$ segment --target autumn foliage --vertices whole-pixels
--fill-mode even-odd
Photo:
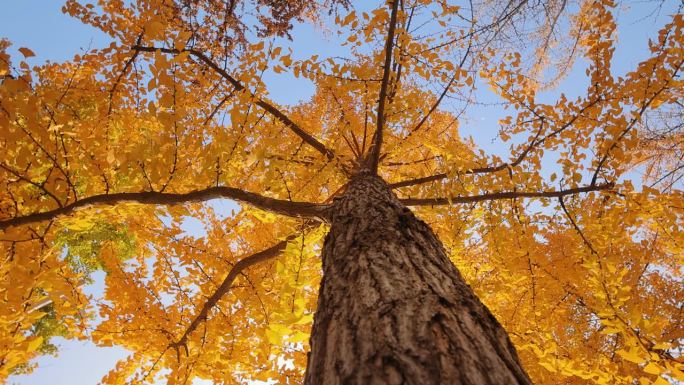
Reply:
[[[609,0],[548,1],[545,5],[501,1],[459,2],[416,0],[360,2],[157,0],[87,2],[68,0],[63,11],[109,34],[113,44],[74,56],[73,60],[30,68],[24,58],[34,55],[28,47],[12,56],[9,41],[0,44],[0,378],[31,370],[34,357],[55,352],[52,336],[89,340],[99,346],[120,345],[132,352],[103,379],[102,383],[190,383],[196,377],[227,384],[273,379],[284,384],[302,382],[321,272],[319,254],[326,231],[325,210],[353,174],[362,169],[375,170],[414,211],[435,230],[466,280],[507,330],[531,379],[538,384],[665,384],[683,380],[684,225],[682,91],[684,20],[681,9],[652,31],[645,58],[627,73],[616,75],[611,67],[617,40],[616,3]],[[465,119],[470,108],[491,108],[508,114],[498,122],[499,139],[509,150],[506,156],[487,154],[459,131],[478,122]],[[324,31],[340,51],[330,58],[300,48],[292,24],[309,23]],[[278,103],[269,98],[269,83],[292,78],[315,87],[314,95],[302,102]],[[568,97],[560,86],[578,64],[586,66],[580,95]],[[83,294],[83,288],[97,271],[104,271],[106,289],[102,299]],[[218,210],[216,197],[239,201],[239,210]],[[496,99],[497,108],[479,101],[486,94]],[[187,231],[189,221],[201,224],[195,233]]]

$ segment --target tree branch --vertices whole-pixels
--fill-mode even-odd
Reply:
[[[388,33],[385,48],[385,61],[378,105],[377,127],[372,139],[366,163],[373,174],[376,174],[378,166],[383,137],[383,130],[385,122],[385,108],[387,100],[387,90],[390,76],[392,57],[392,51],[394,44],[394,36],[396,25],[399,0],[392,0],[392,5]]]
[[[472,203],[486,201],[507,199],[520,198],[559,198],[565,196],[594,191],[608,190],[614,186],[609,182],[608,184],[592,185],[564,190],[552,191],[527,192],[521,191],[488,193],[480,195],[470,196],[460,196],[449,198],[416,198],[400,199],[401,202],[407,206],[423,206],[446,205],[465,203]]]
[[[119,74],[117,78],[109,91],[109,104],[108,108],[107,117],[111,115],[113,107],[113,99],[117,88],[121,82],[123,78],[127,73],[129,68],[135,61],[138,55],[139,51],[136,50],[130,58],[126,62],[122,70]],[[137,37],[136,44],[140,43],[145,33],[142,33]]]
[[[472,39],[470,39],[468,46],[458,66],[453,75],[438,98],[435,102],[431,107],[427,114],[419,121],[419,123],[410,130],[405,139],[409,137],[421,128],[425,123],[431,115],[439,106],[451,87],[458,77],[463,66],[471,50],[472,46]]]
[[[267,249],[243,258],[235,264],[221,284],[203,306],[199,313],[193,320],[188,327],[181,338],[176,342],[169,346],[175,348],[180,360],[179,348],[183,347],[187,355],[189,355],[187,340],[190,334],[203,322],[207,320],[209,312],[230,289],[232,283],[238,275],[247,268],[258,263],[274,258],[286,247],[288,242],[299,236],[298,232],[290,235],[283,240]],[[344,190],[345,186],[343,185],[325,200],[323,206],[329,202]],[[302,231],[312,229],[316,223],[310,220],[303,224]]]
[[[225,186],[219,186],[183,193],[139,192],[128,192],[96,195],[85,198],[53,210],[0,220],[0,231],[10,227],[53,219],[59,216],[70,214],[78,209],[94,205],[112,205],[124,202],[134,202],[146,204],[172,205],[195,201],[203,201],[216,198],[228,198],[251,205],[260,209],[287,216],[315,218],[324,221],[327,205],[304,202],[293,202],[266,197],[239,189]]]
[[[598,256],[598,254],[589,240],[585,236],[583,232],[579,227],[574,219],[569,212],[566,207],[562,196],[559,196],[558,199],[561,207],[563,211],[567,217],[570,221],[573,227],[580,236],[585,244],[590,250],[594,255]]]
[[[618,137],[612,144],[601,158],[598,163],[592,178],[592,183],[595,183],[603,166],[604,166],[610,155],[612,150],[618,147],[620,142],[630,131],[642,117],[647,108],[651,106],[656,97],[664,91],[672,80],[676,78],[678,72],[684,64],[684,61],[680,61],[673,73],[670,79],[666,81],[665,85],[658,90],[654,92],[652,96],[645,101],[643,105]],[[655,63],[654,67],[653,71],[655,71]]]
[[[19,172],[4,164],[5,163],[0,163],[0,168],[5,170],[19,179],[25,182],[30,184],[39,189],[46,195],[50,197],[59,207],[63,206],[62,202],[51,192],[45,187],[45,182],[38,183],[23,175]]]
[[[261,262],[271,259],[279,255],[280,252],[284,250],[288,242],[298,236],[298,234],[292,234],[282,241],[264,250],[240,259],[231,269],[220,285],[204,304],[199,312],[188,326],[181,338],[169,346],[176,349],[177,354],[179,352],[179,348],[182,347],[186,350],[186,355],[189,355],[187,344],[188,337],[201,323],[207,320],[210,311],[224,295],[228,293],[233,282],[241,272],[249,267]]]
[[[403,187],[407,187],[422,184],[440,180],[445,179],[449,176],[445,173],[441,173],[433,175],[424,177],[422,177],[405,180],[398,182],[389,184],[390,189],[395,189]]]
[[[506,169],[512,168],[517,166],[525,159],[532,149],[538,145],[537,140],[543,129],[543,120],[540,128],[534,138],[530,143],[518,156],[518,157],[511,162],[507,162],[494,166],[488,166],[466,170],[463,174],[468,175],[497,172]],[[427,183],[444,179],[448,177],[447,173],[440,173],[431,176],[416,178],[390,184],[389,186],[393,189]]]
[[[486,173],[491,173],[518,166],[529,154],[532,150],[550,138],[559,134],[574,124],[577,119],[581,117],[584,112],[602,100],[601,97],[599,97],[590,101],[584,106],[570,119],[555,130],[545,136],[540,138],[541,133],[543,132],[545,120],[545,116],[539,116],[535,111],[531,110],[541,121],[540,127],[535,136],[520,154],[510,162],[501,163],[495,166],[489,166],[471,169],[464,172],[465,175],[481,174]],[[448,177],[447,173],[440,173],[434,175],[406,180],[388,185],[393,189],[427,183],[444,179]],[[595,184],[595,180],[592,182]]]
[[[137,51],[154,52],[158,50],[162,52],[176,55],[186,51],[197,58],[215,71],[232,85],[236,90],[241,91],[246,90],[254,98],[255,103],[284,124],[304,141],[329,159],[333,159],[335,156],[334,152],[303,129],[275,106],[260,98],[244,87],[240,82],[219,66],[203,53],[193,49],[187,49],[181,50],[164,48],[150,47],[136,45],[131,48]]]

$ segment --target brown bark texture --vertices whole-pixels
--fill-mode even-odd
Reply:
[[[420,220],[398,200],[384,181],[370,174],[361,174],[353,178],[344,194],[334,200],[330,214],[331,228],[324,245],[322,255],[324,273],[310,342],[311,346],[305,380],[305,385],[448,384],[531,384],[504,329],[476,296],[447,256],[441,243],[427,224]]]

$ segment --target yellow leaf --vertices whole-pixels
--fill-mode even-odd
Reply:
[[[657,375],[661,374],[664,370],[663,368],[653,362],[649,362],[643,369],[646,373]]]
[[[259,41],[258,43],[254,44],[251,45],[251,49],[255,51],[259,51],[263,49],[265,44],[264,41]]]
[[[145,24],[145,31],[151,38],[156,39],[162,37],[162,36],[164,29],[164,25],[161,23],[157,21],[150,21],[146,23]]]
[[[639,353],[638,349],[633,348],[628,351],[622,350],[618,351],[617,353],[623,358],[628,361],[639,364],[645,361],[647,359],[646,358],[639,355],[638,353]]]
[[[274,344],[281,344],[283,336],[288,335],[291,331],[289,328],[283,325],[275,324],[271,324],[266,332],[266,336],[269,343]]]
[[[303,325],[311,323],[313,320],[313,314],[306,314],[301,316],[301,318],[294,323],[297,325]]]
[[[183,31],[179,33],[174,41],[174,48],[180,51],[184,49],[186,44],[188,40],[192,34],[192,32],[187,31]]]
[[[288,337],[288,341],[293,343],[300,342],[306,342],[309,340],[310,334],[300,331],[296,331],[294,334]]]
[[[551,363],[547,362],[540,362],[541,367],[542,366],[549,371],[556,374],[557,370]]]
[[[86,218],[77,218],[69,220],[66,224],[65,224],[68,229],[75,231],[83,231],[88,230],[93,227],[93,223],[89,220]]]
[[[174,57],[172,61],[173,62],[179,63],[184,61],[185,60],[186,60],[190,53],[189,51],[184,51]]]
[[[42,344],[43,340],[43,336],[39,336],[37,337],[28,343],[27,348],[27,352],[32,352],[38,349],[38,347]]]
[[[25,58],[27,58],[35,56],[35,53],[31,50],[27,48],[23,47],[22,47],[18,49],[22,54]]]

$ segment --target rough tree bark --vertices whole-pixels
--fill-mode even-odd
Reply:
[[[324,273],[310,343],[311,347],[305,380],[305,385],[338,384],[418,384],[531,384],[505,331],[489,311],[478,299],[447,256],[441,243],[427,224],[416,218],[410,210],[401,204],[385,182],[367,173],[354,177],[343,195],[335,199],[330,214],[331,228],[324,245],[322,256]]]

